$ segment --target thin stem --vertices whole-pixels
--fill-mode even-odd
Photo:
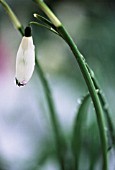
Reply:
[[[110,112],[107,101],[106,100],[103,92],[100,87],[98,80],[97,80],[95,75],[93,71],[92,72],[91,68],[89,68],[88,64],[87,67],[90,74],[95,87],[98,93],[98,95],[100,99],[100,101],[102,105],[102,107],[106,115],[105,115],[108,126],[109,131],[111,135],[112,144],[115,145],[115,140],[114,127],[110,117]],[[110,147],[111,149],[111,146]]]
[[[109,132],[111,135],[112,144],[115,145],[115,140],[114,127],[110,117],[110,113],[107,102],[102,91],[98,82],[94,74],[93,73],[92,79],[94,83],[95,87],[98,91],[98,93],[101,103],[103,107],[103,109],[106,115],[106,118],[108,126]]]
[[[9,6],[4,0],[0,0],[0,2],[7,13],[11,20],[15,28],[20,31],[20,32],[23,36],[23,30],[24,32],[23,27],[18,19],[12,10]]]
[[[45,77],[43,72],[37,59],[36,57],[36,66],[37,72],[39,75],[41,79],[45,94],[49,108],[51,119],[52,125],[54,130],[55,140],[57,148],[57,152],[60,163],[61,169],[64,170],[64,165],[63,154],[63,150],[62,152],[64,145],[63,147],[64,140],[61,135],[59,127],[59,123],[58,123],[55,109],[52,97],[51,91],[49,87],[49,85]]]
[[[50,113],[52,125],[53,127],[55,138],[55,140],[58,157],[60,164],[62,170],[64,170],[64,165],[63,154],[62,150],[65,146],[64,139],[62,137],[62,133],[61,135],[59,123],[57,119],[56,113],[53,101],[51,91],[48,83],[38,61],[36,57],[36,65],[37,73],[38,73],[42,83],[44,90],[44,91],[48,105]],[[5,10],[8,14],[12,22],[16,29],[20,32],[23,37],[24,33],[23,27],[14,13],[7,3],[3,0],[0,0],[0,2],[3,6]]]
[[[79,65],[80,69],[82,73],[86,83],[92,99],[96,113],[96,114],[99,130],[101,142],[102,153],[103,159],[103,170],[107,170],[108,169],[107,154],[107,145],[105,129],[104,128],[105,124],[103,112],[99,97],[96,91],[96,89],[93,82],[90,74],[88,70],[86,62],[84,58],[80,52],[79,51],[76,45],[68,33],[62,25],[60,22],[60,25],[57,25],[57,29],[58,31],[69,46],[75,57]],[[38,4],[40,7],[45,13],[56,27],[55,22],[52,18],[50,14],[52,14],[52,12],[45,3],[41,0],[35,0]],[[57,17],[56,20],[57,22]]]
[[[64,28],[64,26],[63,28],[62,26],[58,28],[60,34],[63,35],[63,36],[73,53],[78,63],[84,78],[87,85],[89,91],[95,108],[97,119],[100,135],[101,143],[103,158],[103,170],[107,170],[107,146],[106,135],[104,127],[105,126],[104,123],[104,119],[102,107],[97,93],[95,87],[88,70],[86,64],[86,62],[84,58],[81,54],[77,48],[75,44],[67,32]]]

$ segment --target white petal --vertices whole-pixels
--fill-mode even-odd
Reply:
[[[32,37],[23,37],[17,53],[16,64],[16,81],[17,81],[16,83],[20,86],[22,86],[26,84],[30,79],[33,73],[35,64],[35,52],[34,48],[33,41]]]

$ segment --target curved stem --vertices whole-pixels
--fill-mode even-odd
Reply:
[[[108,104],[103,93],[97,80],[95,77],[95,76],[93,73],[92,79],[94,83],[95,87],[98,91],[98,95],[100,99],[101,103],[103,107],[103,109],[106,115],[106,117],[105,115],[108,127],[112,142],[112,145],[115,145],[115,139],[114,128],[110,115],[110,111],[108,107]],[[112,147],[111,145],[110,148]]]
[[[17,17],[9,6],[4,0],[0,0],[0,2],[7,13],[11,20],[15,28],[20,31],[20,32],[23,36],[23,31],[24,31],[23,27]]]
[[[112,144],[115,145],[115,140],[114,127],[110,117],[110,112],[107,101],[106,100],[103,92],[100,87],[98,80],[96,78],[94,72],[90,69],[92,68],[89,68],[88,64],[87,67],[93,82],[96,89],[98,93],[99,98],[102,105],[102,107],[105,113],[105,116],[109,131],[111,138]],[[109,146],[110,149],[112,146]]]
[[[107,146],[106,135],[104,127],[104,124],[105,122],[102,107],[100,100],[95,87],[94,82],[93,82],[90,74],[87,67],[87,64],[84,58],[80,52],[79,51],[76,45],[66,30],[60,22],[58,22],[57,21],[57,20],[59,21],[56,16],[54,18],[54,13],[52,18],[52,13],[53,13],[43,1],[44,0],[35,0],[35,1],[49,18],[52,22],[57,28],[57,30],[59,33],[63,38],[69,46],[75,57],[79,65],[80,69],[82,73],[86,83],[92,99],[96,113],[97,120],[98,124],[100,137],[101,141],[102,154],[103,158],[103,170],[107,170],[108,169],[107,154]],[[55,19],[56,17],[56,20]],[[57,25],[56,23],[57,22]],[[58,24],[59,23],[59,26]]]
[[[85,59],[84,58],[80,52],[79,51],[74,42],[67,32],[63,26],[62,26],[58,28],[59,33],[63,36],[64,40],[66,41],[73,53],[78,63],[84,78],[87,85],[89,91],[95,108],[96,114],[99,130],[100,135],[101,143],[103,158],[103,170],[107,170],[107,146],[106,135],[104,127],[104,123],[105,121],[104,119],[102,107],[100,101],[95,87],[91,77],[87,68]]]

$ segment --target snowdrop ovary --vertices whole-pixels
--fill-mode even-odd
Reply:
[[[34,48],[33,39],[31,35],[31,29],[30,27],[26,27],[25,32],[25,36],[23,37],[18,50],[16,60],[16,78],[15,76],[16,84],[19,86],[23,86],[27,84],[27,83],[30,79],[33,73],[35,64],[35,52]]]

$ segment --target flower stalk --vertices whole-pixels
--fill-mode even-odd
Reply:
[[[82,73],[86,83],[91,97],[93,102],[96,113],[97,120],[99,131],[101,141],[101,145],[103,158],[103,170],[107,170],[108,169],[107,160],[107,144],[105,128],[105,122],[102,106],[96,90],[98,90],[95,87],[91,77],[88,70],[86,62],[84,58],[80,52],[79,51],[76,45],[63,26],[62,26],[58,28],[59,33],[60,33],[69,46],[73,53],[79,65],[80,69]]]
[[[22,35],[24,35],[24,31],[23,27],[17,17],[9,6],[4,0],[0,0],[0,2],[3,7],[7,13],[13,24],[16,29],[19,30]]]
[[[99,131],[101,142],[102,153],[103,161],[103,170],[107,170],[108,169],[107,152],[107,143],[105,129],[105,121],[102,106],[100,102],[100,101],[99,97],[97,93],[97,89],[95,87],[94,83],[87,67],[87,64],[84,58],[78,49],[72,38],[71,38],[69,34],[63,26],[62,24],[57,18],[54,14],[52,15],[53,12],[49,9],[49,7],[42,1],[44,0],[34,0],[40,7],[41,9],[48,17],[55,26],[56,27],[58,32],[65,41],[68,44],[78,63],[81,71],[83,75],[84,79],[86,83],[92,99],[96,113],[97,120]]]
[[[95,87],[98,91],[98,95],[100,99],[101,103],[103,107],[103,109],[105,113],[106,120],[108,127],[109,132],[110,134],[112,145],[114,145],[115,147],[115,139],[114,128],[113,123],[110,116],[111,115],[110,112],[107,101],[106,100],[102,90],[101,89],[99,84],[96,78],[94,72],[92,75],[92,70],[90,70],[91,76],[94,83]],[[113,146],[110,146],[110,150],[111,148]]]
[[[59,126],[60,127],[58,122],[55,109],[52,97],[51,91],[49,87],[49,85],[46,78],[45,77],[43,72],[37,59],[36,57],[36,66],[37,72],[39,75],[41,79],[43,85],[44,91],[48,105],[50,113],[52,125],[53,127],[55,139],[56,146],[56,150],[58,158],[60,165],[61,170],[65,170],[64,164],[64,160],[63,158],[64,152],[66,145],[65,141],[60,131],[60,130]]]

